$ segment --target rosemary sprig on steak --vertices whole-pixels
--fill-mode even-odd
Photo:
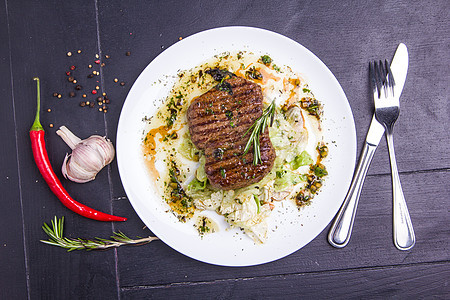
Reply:
[[[275,112],[275,101],[273,100],[271,104],[265,109],[263,113],[253,124],[245,133],[243,137],[245,137],[249,131],[253,130],[252,131],[245,147],[243,155],[246,155],[250,149],[251,145],[253,145],[253,164],[256,165],[261,163],[260,142],[260,135],[264,132],[267,125],[272,126],[273,121]]]

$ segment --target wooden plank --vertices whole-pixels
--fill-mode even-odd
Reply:
[[[62,249],[42,244],[38,240],[47,238],[41,229],[43,222],[49,223],[54,216],[66,216],[66,234],[71,237],[109,237],[113,229],[111,223],[89,220],[73,213],[63,206],[47,187],[33,162],[28,135],[29,130],[34,118],[36,106],[36,83],[31,79],[35,76],[40,76],[42,101],[41,121],[46,131],[46,139],[49,158],[57,174],[62,179],[60,168],[65,154],[70,150],[55,133],[58,126],[65,125],[82,138],[96,133],[102,135],[106,132],[104,114],[93,108],[80,107],[81,92],[77,91],[77,96],[73,98],[68,97],[69,92],[74,90],[75,84],[68,82],[65,72],[73,65],[77,68],[71,72],[81,85],[91,101],[95,99],[88,91],[95,89],[99,76],[93,79],[86,78],[92,70],[87,66],[92,63],[98,71],[99,67],[94,62],[98,51],[95,1],[55,2],[28,2],[26,6],[19,2],[10,1],[8,5],[14,87],[14,99],[19,162],[25,226],[25,235],[29,269],[30,293],[31,298],[44,298],[53,297],[61,299],[74,297],[85,298],[118,298],[114,251],[88,253],[68,253]],[[107,169],[99,174],[95,182],[82,185],[62,180],[64,186],[75,199],[92,207],[107,212],[111,212],[111,200]],[[53,92],[61,93],[63,97],[59,99],[52,96]],[[70,51],[74,54],[70,57],[65,54]],[[79,55],[77,49],[83,50]],[[54,124],[53,129],[48,126]]]
[[[156,299],[189,299],[193,297],[197,298],[220,299],[325,299],[331,298],[336,299],[357,299],[366,298],[375,299],[398,298],[406,299],[411,298],[435,298],[442,299],[447,298],[450,292],[448,285],[448,279],[450,275],[450,267],[449,262],[441,263],[383,268],[351,270],[347,270],[332,272],[306,273],[258,278],[245,278],[213,281],[188,284],[183,283],[174,285],[127,288],[122,289],[122,298],[127,299],[143,299],[147,298]]]
[[[224,290],[224,296],[270,296],[298,285],[299,277],[306,294],[313,296],[318,288],[324,296],[335,287],[342,293],[349,291],[356,298],[366,296],[380,297],[401,295],[405,290],[407,296],[422,295],[430,288],[430,295],[445,295],[448,282],[438,279],[448,277],[448,264],[416,264],[448,260],[448,209],[449,153],[447,144],[442,142],[448,140],[448,75],[449,47],[448,24],[450,5],[447,1],[412,3],[404,0],[386,4],[381,10],[377,2],[351,5],[344,3],[324,2],[307,4],[289,0],[282,5],[244,2],[240,5],[231,6],[226,2],[190,3],[184,5],[174,1],[165,1],[142,6],[115,1],[55,3],[20,3],[8,1],[10,19],[15,111],[19,170],[17,182],[23,192],[26,248],[29,254],[30,294],[31,298],[70,298],[117,298],[119,285],[124,297],[160,297],[189,295],[189,290],[208,297]],[[67,235],[74,237],[110,236],[112,230],[120,229],[130,235],[148,235],[126,199],[115,164],[101,173],[94,183],[78,185],[64,181],[66,188],[80,201],[99,209],[130,216],[128,223],[114,225],[90,221],[71,213],[60,204],[44,184],[32,161],[27,133],[34,116],[35,86],[31,79],[35,75],[41,76],[44,109],[51,108],[53,112],[43,114],[42,121],[47,131],[48,151],[57,173],[67,148],[55,134],[56,127],[66,125],[82,137],[95,133],[108,135],[114,142],[120,108],[132,83],[147,64],[162,51],[181,38],[205,29],[227,25],[247,25],[265,28],[285,34],[308,47],[326,63],[340,81],[349,99],[357,125],[358,145],[362,145],[372,110],[367,77],[367,62],[373,59],[390,58],[398,41],[407,42],[411,55],[410,71],[402,100],[402,112],[396,128],[396,151],[401,175],[418,240],[414,249],[407,252],[396,251],[391,241],[391,216],[390,179],[388,175],[369,177],[365,185],[352,239],[348,247],[338,251],[327,244],[325,231],[303,249],[277,262],[249,268],[229,268],[206,265],[183,256],[159,241],[146,246],[118,248],[119,262],[115,262],[116,251],[67,254],[64,250],[41,244],[37,241],[45,237],[40,227],[44,221],[49,222],[54,215],[66,215]],[[72,88],[64,74],[70,65],[75,65],[84,91],[91,91],[97,83],[112,99],[109,113],[104,115],[93,109],[79,108],[80,96],[70,99],[67,95]],[[98,35],[100,39],[102,54],[111,54],[100,77],[90,81],[85,77],[98,52]],[[389,168],[385,144],[382,140],[370,171],[371,175],[388,174]],[[386,281],[390,277],[400,280],[397,269],[406,273],[407,282],[399,287]],[[82,49],[82,54],[65,57],[66,52]],[[112,82],[116,77],[126,82],[124,88]],[[62,92],[62,101],[51,97],[52,92]],[[22,253],[19,242],[11,251]],[[7,195],[15,196],[9,186],[5,186]],[[300,291],[295,290],[287,296],[301,296]],[[20,268],[20,263],[13,263],[18,256],[10,259],[13,266]],[[96,22],[96,8],[99,12],[99,33]],[[11,162],[5,162],[8,171],[18,169],[10,167]],[[302,282],[304,274],[316,274]],[[9,90],[11,86],[1,84],[1,90]],[[420,268],[436,270],[435,275]],[[14,210],[5,210],[12,219]],[[1,79],[8,75],[1,68]],[[338,284],[343,282],[346,286],[339,290]],[[125,56],[124,51],[132,51],[131,56]],[[358,289],[350,286],[354,279]],[[9,112],[6,105],[0,113]],[[442,171],[418,173],[434,169]],[[265,294],[250,294],[254,290]],[[117,200],[112,203],[110,193]],[[24,287],[19,277],[18,286]],[[391,268],[377,267],[399,265]],[[116,267],[121,275],[116,277]]]
[[[0,77],[1,81],[0,88],[1,94],[3,98],[2,105],[0,112],[0,120],[2,120],[2,130],[0,130],[0,203],[2,203],[2,208],[0,214],[0,227],[3,228],[0,240],[0,287],[0,299],[24,299],[28,296],[27,281],[27,268],[25,264],[25,259],[23,234],[23,223],[21,207],[21,195],[19,187],[19,179],[17,163],[17,155],[16,140],[14,134],[15,129],[14,120],[14,110],[11,91],[12,87],[10,60],[10,53],[8,35],[8,20],[6,6],[6,1],[0,8],[0,35],[2,39],[4,47],[0,47]]]
[[[342,249],[334,248],[327,243],[328,228],[309,244],[302,249],[278,261],[263,265],[243,268],[229,268],[210,265],[193,260],[173,250],[159,240],[145,246],[137,247],[120,248],[118,252],[121,287],[128,287],[146,285],[163,285],[174,283],[219,280],[232,278],[268,276],[293,273],[327,271],[352,268],[410,264],[424,262],[445,261],[450,259],[448,251],[449,243],[448,238],[450,231],[447,225],[448,221],[447,201],[450,190],[448,186],[443,186],[439,189],[435,189],[434,182],[447,182],[450,176],[450,172],[421,172],[401,176],[405,188],[405,193],[417,239],[415,247],[409,251],[400,251],[395,248],[392,241],[392,223],[390,183],[390,176],[386,175],[368,176],[362,194],[351,240],[348,246]],[[138,220],[127,201],[115,201],[115,211],[128,215],[130,220],[122,224],[117,224],[117,228],[130,235],[146,236],[150,234],[148,230],[143,230],[144,225]],[[424,195],[428,195],[425,200]]]

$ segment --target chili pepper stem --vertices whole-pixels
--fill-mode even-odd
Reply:
[[[35,119],[30,131],[35,131],[44,130],[40,122],[40,81],[38,77],[34,77],[33,80],[37,81],[37,109]]]

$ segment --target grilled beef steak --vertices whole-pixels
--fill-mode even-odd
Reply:
[[[222,81],[219,85],[193,100],[187,111],[187,118],[192,141],[196,147],[204,151],[206,159],[205,170],[210,183],[214,187],[226,190],[241,188],[259,181],[271,170],[276,155],[268,134],[268,127],[260,137],[261,164],[253,165],[253,145],[245,156],[242,154],[251,131],[244,137],[245,133],[262,114],[263,110],[263,98],[261,87],[257,84],[240,77],[234,76]]]

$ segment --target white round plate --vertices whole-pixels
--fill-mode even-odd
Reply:
[[[338,81],[321,60],[300,44],[282,35],[262,29],[247,27],[224,27],[204,31],[183,39],[164,51],[149,64],[140,75],[132,87],[123,106],[118,126],[117,139],[117,156],[120,175],[127,196],[139,216],[149,229],[165,243],[177,251],[197,260],[217,265],[232,266],[249,266],[270,262],[286,256],[300,249],[320,234],[333,218],[343,202],[352,177],[356,154],[356,138],[354,122],[349,103]],[[290,66],[295,72],[299,72],[308,83],[315,96],[324,106],[324,115],[323,124],[325,141],[329,143],[329,156],[325,163],[329,173],[320,192],[314,199],[311,205],[299,211],[287,201],[277,206],[272,213],[269,223],[271,227],[268,241],[264,244],[256,244],[238,229],[229,229],[223,219],[212,211],[209,215],[218,220],[220,228],[219,232],[200,237],[192,225],[179,222],[168,210],[168,206],[156,192],[143,159],[141,144],[145,124],[142,119],[153,115],[162,101],[166,97],[179,70],[185,70],[196,66],[217,54],[241,50],[253,52],[258,55],[269,54],[276,64]]]

